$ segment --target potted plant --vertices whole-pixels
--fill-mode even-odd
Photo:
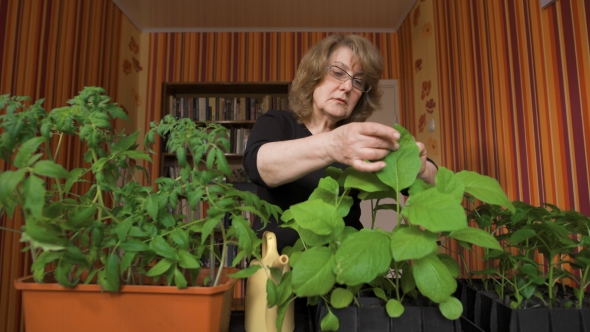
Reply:
[[[99,330],[119,329],[200,330],[227,330],[234,280],[226,275],[237,270],[224,267],[230,245],[237,247],[237,257],[227,265],[236,266],[243,257],[256,257],[260,242],[241,212],[248,211],[267,221],[268,215],[281,213],[277,207],[260,200],[254,194],[238,190],[224,180],[231,172],[223,151],[229,147],[224,128],[215,124],[199,126],[187,119],[179,120],[167,115],[160,123],[153,123],[145,138],[147,151],[139,150],[136,142],[140,132],[129,134],[116,132],[111,124],[115,118],[127,119],[125,112],[109,100],[101,87],[87,87],[63,107],[46,112],[42,106],[43,100],[32,103],[25,97],[0,96],[0,109],[7,109],[0,117],[0,158],[12,165],[12,169],[0,173],[0,210],[11,218],[18,212],[24,219],[21,239],[32,256],[31,277],[16,280],[15,287],[23,290],[26,330],[76,330],[82,324],[88,328]],[[180,170],[178,178],[161,177],[153,181],[157,186],[139,184],[137,180],[146,170],[138,165],[137,160],[151,162],[149,146],[158,136],[166,138],[168,149],[176,154]],[[57,155],[66,153],[62,143],[69,136],[78,138],[84,145],[84,167],[67,169],[55,162]],[[190,209],[205,201],[210,207],[202,218],[177,213],[176,207],[184,201]],[[109,316],[84,317],[85,311]],[[237,277],[250,275],[248,271],[243,271]],[[71,293],[81,298],[66,299]]]
[[[491,292],[477,292],[476,311],[476,323],[488,330],[494,331],[539,330],[551,328],[572,331],[579,331],[587,329],[590,322],[583,318],[590,314],[585,290],[590,283],[588,272],[590,268],[589,234],[588,227],[590,219],[577,211],[564,211],[551,204],[543,204],[537,207],[520,201],[514,201],[516,209],[513,213],[493,204],[484,204],[472,209],[471,214],[480,226],[486,226],[508,250],[502,251],[491,250],[485,254],[486,269],[471,273],[489,279]],[[568,287],[574,284],[577,288]],[[541,265],[539,257],[543,257]]]
[[[282,216],[285,226],[296,230],[301,238],[293,248],[286,248],[293,269],[275,282],[268,281],[268,305],[278,304],[279,310],[278,329],[280,324],[282,310],[296,297],[307,297],[309,303],[320,303],[318,329],[356,331],[357,325],[361,330],[365,320],[371,324],[382,321],[383,325],[375,328],[385,331],[401,328],[405,331],[421,331],[422,322],[413,320],[414,315],[425,318],[424,324],[438,324],[438,330],[460,330],[460,325],[452,323],[462,315],[462,303],[452,295],[456,292],[459,266],[449,255],[439,253],[440,246],[450,238],[472,243],[487,248],[501,250],[497,240],[485,231],[468,226],[466,214],[462,205],[465,192],[483,201],[515,209],[495,179],[467,171],[455,173],[443,167],[439,168],[435,187],[416,179],[421,164],[418,148],[412,136],[401,126],[395,125],[401,135],[398,150],[389,154],[385,159],[387,167],[376,173],[363,173],[350,168],[345,170],[329,169],[327,177],[321,180],[318,187],[306,201],[290,207]],[[350,194],[353,189],[359,190],[359,198],[375,200],[373,207],[373,219],[381,209],[394,209],[398,214],[397,224],[390,233],[380,229],[363,229],[359,231],[344,226],[342,217],[346,215],[352,203]],[[405,204],[380,204],[381,199],[398,197],[398,192],[408,187],[410,195]],[[360,316],[364,308],[376,306],[379,313],[367,319]],[[410,303],[435,306],[434,312],[428,308],[414,310]],[[367,293],[374,293],[377,299],[363,299]],[[345,310],[342,316],[336,312]],[[345,319],[345,325],[338,322]]]

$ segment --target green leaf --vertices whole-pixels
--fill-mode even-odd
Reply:
[[[45,196],[46,192],[45,185],[44,181],[40,178],[34,175],[32,175],[24,181],[24,189],[23,193],[26,198],[24,202],[23,207],[28,210],[31,215],[37,219],[40,219],[42,216],[43,208],[45,204]]]
[[[497,239],[493,236],[485,231],[477,228],[469,227],[464,228],[456,230],[450,233],[449,237],[459,240],[474,244],[481,247],[493,249],[502,250],[502,248],[499,243]]]
[[[331,166],[328,166],[325,171],[325,175],[328,177],[330,177],[336,180],[338,180],[343,173],[343,171],[342,169]]]
[[[175,268],[174,271],[174,282],[178,289],[183,289],[187,287],[187,281],[182,272],[177,268]]]
[[[266,282],[267,303],[267,307],[273,307],[277,305],[278,300],[278,296],[277,287],[273,280],[269,277]]]
[[[327,311],[327,315],[323,317],[320,323],[321,331],[338,331],[339,329],[339,321],[337,317],[330,311]]]
[[[530,299],[532,297],[536,290],[536,286],[533,284],[528,284],[527,280],[523,279],[519,279],[518,282],[518,287],[520,292],[526,299]]]
[[[159,208],[158,201],[158,195],[159,194],[155,193],[149,196],[148,196],[145,202],[145,206],[148,214],[152,219],[157,221],[158,219]]]
[[[429,189],[433,187],[432,185],[427,183],[421,179],[416,179],[416,180],[409,188],[408,192],[410,196],[414,196],[421,192]]]
[[[68,171],[60,165],[53,162],[49,160],[43,160],[36,163],[33,167],[33,172],[38,175],[43,176],[54,178],[67,178],[69,175]]]
[[[179,265],[183,268],[189,269],[193,269],[200,268],[201,266],[197,258],[194,256],[188,251],[184,249],[179,249],[178,251],[179,261]]]
[[[135,237],[144,237],[149,235],[148,233],[140,229],[139,227],[135,226],[131,226],[130,230],[129,228],[128,236]]]
[[[70,279],[70,274],[72,266],[72,264],[64,260],[59,260],[56,266],[56,268],[53,274],[55,278],[59,285],[67,287],[69,287],[73,286],[73,284]],[[99,282],[100,284],[100,279]],[[111,289],[106,289],[109,290]],[[115,290],[110,290],[113,291]]]
[[[250,226],[249,222],[245,218],[241,217],[234,217],[232,220],[232,226],[235,230],[236,237],[238,240],[238,248],[243,251],[247,253],[251,253],[254,249],[254,240],[258,238]]]
[[[31,270],[32,272],[39,269],[44,269],[46,265],[47,265],[63,256],[63,252],[43,251],[31,266]]]
[[[310,201],[307,201],[291,206],[290,210],[298,226],[309,230],[319,235],[324,235],[333,234],[341,232],[345,225],[343,219],[338,213],[336,207],[326,203],[321,200],[314,200]]]
[[[455,200],[453,196],[439,192],[434,187],[410,197],[406,205],[402,211],[402,214],[407,217],[411,224],[415,225],[419,225],[434,233],[445,231],[452,231],[467,227],[467,218],[463,206]]]
[[[405,260],[418,259],[437,251],[438,247],[437,241],[438,237],[437,235],[428,231],[423,231],[417,226],[411,226],[409,227],[401,227],[392,232],[390,244],[392,254],[395,261],[401,261]]]
[[[128,151],[122,152],[118,155],[124,155],[130,158],[131,159],[140,159],[145,160],[149,162],[153,162],[152,161],[151,157],[147,153],[140,151],[134,151],[130,150]]]
[[[379,179],[376,174],[368,172],[362,172],[353,168],[348,168],[345,172],[346,177],[344,183],[344,189],[353,188],[361,190],[365,192],[372,192],[389,191],[391,188],[380,180]]]
[[[132,239],[128,240],[120,243],[120,248],[126,251],[137,252],[150,250],[150,247],[145,243],[144,242]]]
[[[400,145],[398,150],[390,152],[383,160],[386,164],[386,167],[376,173],[379,179],[384,183],[393,188],[398,192],[410,186],[416,179],[422,164],[419,155],[419,149],[411,135],[402,127],[396,124],[395,128],[402,134],[402,138],[400,138]]]
[[[168,258],[172,260],[178,260],[178,257],[175,250],[171,247],[169,243],[161,236],[156,236],[149,244],[150,249],[151,249],[157,254],[163,257]]]
[[[123,275],[131,265],[136,257],[138,253],[129,251],[124,253],[123,257],[121,260],[120,270],[120,274]]]
[[[344,308],[348,306],[352,301],[354,296],[352,292],[347,289],[343,288],[335,288],[332,292],[330,299],[330,301],[331,305],[335,308]]]
[[[451,274],[452,276],[456,278],[460,276],[461,272],[460,266],[454,258],[447,254],[445,254],[439,253],[441,254],[437,254],[437,256],[441,262],[445,265]]]
[[[465,170],[460,172],[456,173],[457,178],[465,184],[465,191],[480,200],[486,203],[504,206],[514,213],[516,209],[504,192],[497,180],[487,176],[481,175],[475,172]]]
[[[316,189],[320,189],[324,191],[329,193],[332,197],[325,201],[328,202],[333,201],[333,199],[339,195],[340,188],[338,183],[335,179],[328,177],[324,177],[326,178],[321,178]],[[310,197],[314,196],[314,195],[313,191]]]
[[[138,131],[135,132],[126,137],[123,137],[118,140],[115,145],[112,146],[111,151],[112,152],[114,153],[123,151],[127,150],[132,146],[134,145],[140,133],[139,129]]]
[[[444,167],[439,167],[435,180],[436,184],[437,191],[450,195],[456,199],[457,203],[461,203],[463,200],[465,185],[460,180],[456,178],[455,174],[451,171]]]
[[[74,210],[69,213],[67,218],[66,223],[70,228],[75,230],[84,224],[88,224],[92,222],[97,211],[97,207],[93,205],[86,207],[81,206],[81,207]]]
[[[283,323],[287,310],[289,307],[292,301],[288,301],[279,305],[277,308],[277,317],[275,325],[277,331],[281,332],[282,330]]]
[[[334,258],[335,266],[334,271],[338,284],[354,285],[371,282],[377,276],[388,271],[392,258],[390,248],[390,239],[387,233],[377,230],[363,229],[358,232],[352,234],[342,241],[341,245],[336,251]],[[363,251],[358,249],[363,247]]]
[[[304,228],[297,228],[295,224],[295,228],[298,232],[300,237],[309,247],[313,247],[322,246],[327,244],[334,240],[334,234],[320,235],[316,234],[313,230],[309,230]]]
[[[376,287],[372,289],[376,297],[384,301],[385,303],[388,300],[384,290],[381,288]]]
[[[313,296],[317,296],[325,294],[329,292],[335,283],[335,276],[333,271],[334,267],[334,262],[331,250],[326,247],[315,247],[303,252],[300,256],[297,263],[293,268],[292,273],[292,278],[293,290],[296,295],[300,297]]]
[[[24,178],[26,173],[26,169],[22,169],[15,171],[10,171],[10,170],[0,173],[0,209],[4,207],[9,217],[13,218],[13,212],[16,205],[15,197],[15,191],[18,185]]]
[[[146,276],[151,277],[159,276],[169,270],[172,265],[175,262],[169,259],[165,258],[161,260],[157,263],[157,264],[147,271]]]
[[[232,274],[228,274],[229,277],[237,279],[242,278],[247,278],[255,274],[258,270],[262,268],[262,266],[260,265],[250,265],[249,267],[242,269],[237,272]]]
[[[115,226],[114,231],[116,234],[119,241],[125,241],[133,223],[133,221],[132,217],[128,217],[120,223],[119,224]]]
[[[537,232],[533,229],[527,228],[523,228],[513,232],[510,236],[509,241],[513,244],[517,244],[535,236]]]
[[[231,176],[232,171],[223,152],[223,151],[218,149],[217,151],[216,149],[217,157],[216,155],[217,166],[218,170],[222,172],[223,174],[227,176]]]
[[[213,168],[216,154],[211,152],[207,154],[206,159],[206,166],[208,170],[212,170]]]
[[[120,283],[119,274],[118,268],[119,268],[118,262],[118,258],[114,253],[110,253],[107,259],[104,270],[98,273],[98,284],[102,286],[106,291],[114,292],[118,292]]]
[[[168,211],[166,210],[159,210],[158,219],[159,223],[164,226],[164,227],[169,228],[174,226],[176,222],[173,215]]]
[[[416,290],[416,283],[413,274],[413,267],[410,265],[406,267],[404,267],[404,273],[402,273],[401,280],[401,284],[403,292],[404,293],[409,293]]]
[[[389,317],[393,318],[397,318],[401,316],[404,312],[404,307],[401,302],[395,299],[391,299],[387,301],[386,306],[386,310]]]
[[[186,249],[190,248],[189,247],[189,242],[188,231],[184,231],[184,230],[180,228],[175,228],[170,234],[170,238],[177,244],[179,248]]]
[[[67,246],[63,253],[63,259],[73,264],[79,265],[83,267],[87,265],[86,257],[85,256],[79,248],[75,246]]]
[[[292,285],[292,271],[287,271],[282,275],[282,279],[280,282],[277,287],[278,299],[277,304],[280,305],[288,301],[288,300],[291,296],[293,294]]]
[[[27,222],[27,223],[24,227],[25,232],[21,236],[21,242],[31,242],[32,247],[41,247],[47,250],[60,250],[65,248],[62,245],[64,241],[64,235],[60,232],[58,232],[54,226],[31,222]]]
[[[454,297],[450,297],[448,300],[444,301],[439,304],[439,308],[443,316],[449,320],[455,320],[460,318],[463,311],[463,305],[458,299]]]
[[[437,303],[445,301],[455,292],[457,285],[456,281],[451,274],[445,265],[440,261],[436,255],[432,254],[414,261],[413,272],[414,277],[418,290],[425,296]]]
[[[81,168],[75,168],[69,172],[66,182],[64,186],[64,192],[69,192],[71,189],[74,183],[78,181],[83,174],[85,170]]]
[[[339,204],[338,205],[337,209],[338,215],[344,218],[345,217],[349,214],[350,210],[354,203],[354,201],[352,197],[344,195],[341,199]]]
[[[24,168],[30,166],[33,161],[33,154],[46,139],[43,137],[39,136],[30,139],[23,143],[19,149],[14,159],[14,165],[18,168]]]

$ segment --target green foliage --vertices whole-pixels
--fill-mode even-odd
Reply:
[[[451,238],[467,243],[502,251],[497,239],[485,231],[468,226],[466,213],[462,204],[466,193],[470,193],[483,201],[505,204],[511,211],[515,208],[508,199],[496,180],[473,172],[454,172],[440,166],[436,179],[436,187],[416,179],[421,165],[418,148],[413,138],[403,127],[395,127],[402,135],[399,149],[388,154],[384,159],[387,165],[384,169],[374,174],[360,172],[351,168],[342,171],[331,169],[307,201],[292,206],[283,215],[284,227],[293,228],[299,233],[302,245],[290,250],[292,270],[292,288],[295,296],[313,298],[321,297],[332,307],[337,308],[348,302],[341,299],[345,289],[356,296],[363,285],[371,285],[374,293],[386,303],[386,310],[391,317],[398,317],[403,314],[403,301],[405,296],[415,296],[418,292],[438,305],[442,313],[449,319],[457,319],[462,313],[461,303],[452,296],[458,286],[455,279],[460,270],[458,264],[448,255],[438,254],[440,244]],[[391,232],[366,228],[359,231],[344,227],[343,218],[349,210],[349,196],[352,189],[360,191],[359,198],[373,200],[373,219],[384,209],[394,209],[399,219],[390,221],[395,226]],[[397,198],[400,190],[410,187],[410,195],[405,204],[380,204],[383,198]],[[321,321],[322,329],[333,330],[338,328],[337,318],[329,311]]]
[[[488,268],[480,271],[471,271],[472,275],[488,278],[496,284],[494,288],[501,298],[510,298],[512,308],[526,308],[528,300],[534,297],[541,299],[550,309],[557,298],[555,292],[559,284],[567,284],[567,279],[578,286],[576,290],[577,308],[582,307],[585,290],[590,284],[590,252],[589,248],[590,240],[590,218],[575,211],[563,211],[551,204],[545,203],[538,207],[519,201],[513,201],[514,209],[508,209],[496,204],[483,204],[475,206],[473,197],[468,198],[475,208],[469,209],[469,217],[477,222],[481,230],[493,235],[502,243],[506,251],[486,250],[484,259]],[[538,256],[543,256],[543,265],[539,264]],[[547,290],[542,295],[541,286]]]
[[[238,190],[223,180],[231,171],[224,154],[229,147],[225,128],[216,124],[198,125],[187,119],[179,120],[167,115],[161,122],[152,124],[144,139],[146,151],[138,149],[139,130],[129,135],[114,131],[112,124],[116,118],[127,119],[125,112],[113,103],[102,88],[88,86],[63,107],[46,112],[42,107],[43,99],[31,104],[26,97],[0,96],[0,109],[6,109],[6,113],[0,116],[0,158],[13,166],[10,170],[0,173],[0,209],[11,218],[19,210],[25,222],[21,237],[33,257],[32,271],[36,281],[43,282],[50,273],[63,286],[71,287],[81,282],[97,282],[106,291],[117,292],[122,284],[142,284],[146,276],[157,280],[164,277],[168,284],[183,288],[193,284],[204,260],[225,262],[229,243],[237,244],[240,258],[258,256],[257,248],[261,242],[242,215],[244,210],[254,213],[266,222],[271,215],[278,217],[282,210],[261,200],[254,194]],[[168,149],[175,152],[181,170],[178,180],[163,177],[153,180],[154,185],[143,186],[136,180],[145,170],[137,161],[151,162],[150,147],[160,137],[166,137]],[[67,169],[55,162],[59,155],[67,153],[64,144],[71,137],[83,143],[85,164],[83,168]],[[193,209],[202,201],[210,206],[206,218],[191,220],[186,216],[172,213],[170,208],[178,205],[183,196]],[[218,284],[221,273],[221,269],[207,279],[214,285]],[[246,278],[256,271],[249,268],[235,276]],[[230,220],[230,225],[223,223],[224,216]],[[212,236],[222,243],[219,249]]]

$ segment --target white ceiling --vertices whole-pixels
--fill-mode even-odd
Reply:
[[[141,32],[204,32],[225,31],[238,32],[242,31],[301,32],[317,31],[330,32],[396,32],[417,0],[112,0]]]

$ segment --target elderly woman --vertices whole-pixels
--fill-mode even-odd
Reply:
[[[257,185],[259,197],[286,210],[292,205],[305,201],[318,184],[328,166],[343,168],[351,166],[361,171],[375,172],[386,166],[382,160],[389,152],[398,148],[399,133],[389,126],[365,121],[380,106],[381,92],[377,86],[383,70],[383,61],[379,51],[363,36],[335,34],[326,38],[311,48],[302,59],[289,93],[290,111],[270,110],[258,118],[250,134],[243,163],[251,181]],[[299,237],[293,229],[278,227],[278,221],[270,223],[266,229],[276,233],[279,252],[286,246],[292,246]],[[437,167],[426,158],[426,151],[422,143],[418,143],[423,166],[417,176],[429,183],[434,183]],[[360,201],[356,198],[348,216],[344,218],[346,225],[361,229],[360,214]],[[254,229],[259,230],[262,225],[255,221]]]

